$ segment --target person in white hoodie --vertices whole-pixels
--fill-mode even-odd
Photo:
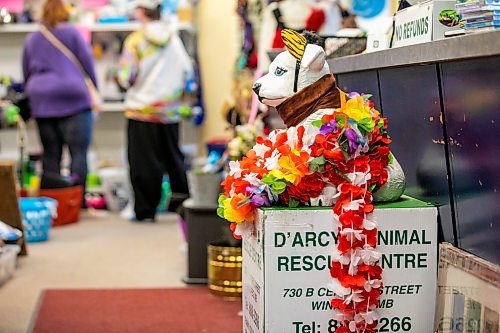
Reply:
[[[125,115],[128,120],[128,157],[131,183],[135,198],[134,208],[136,221],[154,220],[157,207],[161,198],[163,174],[168,173],[173,194],[169,206],[169,211],[176,211],[179,206],[189,195],[183,155],[178,144],[180,116],[185,108],[182,104],[182,98],[186,85],[194,76],[192,64],[180,38],[167,22],[161,21],[161,0],[136,0],[134,3],[136,19],[141,23],[141,28],[128,36],[125,41],[117,79],[121,87],[127,89],[125,104],[126,110]]]

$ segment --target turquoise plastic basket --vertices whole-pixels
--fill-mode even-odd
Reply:
[[[24,229],[26,240],[29,242],[40,242],[48,240],[53,218],[56,215],[57,201],[50,198],[21,198],[19,202],[22,215]]]

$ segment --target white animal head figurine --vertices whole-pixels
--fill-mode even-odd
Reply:
[[[297,126],[303,126],[307,129],[312,127],[313,120],[318,120],[325,114],[331,114],[336,109],[340,108],[346,94],[336,87],[335,80],[331,74],[326,59],[326,54],[322,47],[314,44],[315,35],[308,33],[304,36],[292,30],[284,29],[282,33],[282,38],[287,50],[279,54],[270,65],[269,73],[255,82],[253,89],[262,103],[277,108],[278,113],[288,127]],[[387,168],[389,181],[374,194],[374,200],[379,201],[390,201],[397,200],[405,190],[405,178],[403,170],[395,158]]]
[[[287,50],[279,54],[270,65],[268,73],[255,82],[253,89],[258,96],[260,101],[265,104],[274,107],[278,106],[286,99],[302,89],[310,85],[330,73],[329,67],[326,61],[326,53],[322,47],[308,42],[307,38],[293,30],[286,29],[282,31],[282,38]]]

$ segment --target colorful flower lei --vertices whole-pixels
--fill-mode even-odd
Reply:
[[[253,229],[254,213],[258,207],[275,205],[302,206],[333,206],[334,221],[338,227],[339,241],[332,260],[330,289],[335,293],[331,303],[335,311],[334,318],[342,324],[335,332],[375,332],[377,316],[375,311],[380,294],[382,269],[379,264],[380,253],[375,250],[377,239],[377,224],[373,214],[372,193],[387,182],[388,176],[386,169],[392,158],[389,147],[391,141],[387,134],[387,119],[382,118],[367,95],[351,93],[343,107],[315,121],[309,127],[299,126],[272,132],[267,139],[259,137],[256,144],[241,161],[231,161],[229,175],[223,183],[225,193],[219,197],[219,215],[230,221],[234,235],[239,238],[251,234]]]

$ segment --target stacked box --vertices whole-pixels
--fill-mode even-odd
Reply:
[[[461,21],[460,23],[462,28],[469,32],[473,32],[487,30],[491,30],[500,27],[500,0],[457,0],[456,9],[461,16]]]
[[[332,209],[317,207],[294,209],[274,207],[259,210],[256,218],[254,235],[243,240],[243,333],[334,333],[339,324],[334,318],[330,302],[334,294],[329,290],[331,255],[336,246],[338,225],[334,222]],[[378,306],[379,310],[378,332],[396,332],[427,333],[434,332],[434,318],[437,283],[437,207],[406,197],[399,202],[377,205],[374,213],[378,221],[378,250],[382,253],[381,266],[384,270],[382,277],[384,286]]]
[[[494,264],[457,248],[448,243],[440,244],[439,270],[438,281],[437,328],[439,333],[453,333],[457,332],[476,333],[494,333],[499,332],[500,326],[500,266]]]

